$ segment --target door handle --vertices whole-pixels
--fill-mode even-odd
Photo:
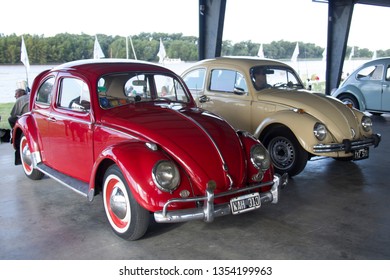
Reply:
[[[203,95],[199,97],[199,101],[200,103],[204,103],[210,101],[210,98],[205,95]]]
[[[56,119],[53,117],[49,117],[46,119],[50,122],[56,122]]]

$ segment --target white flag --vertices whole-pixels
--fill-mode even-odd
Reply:
[[[261,44],[259,48],[257,56],[260,58],[265,58],[263,50],[263,44]]]
[[[372,58],[373,60],[376,59],[377,59],[377,52],[378,51],[374,50]]]
[[[297,41],[292,57],[291,58],[292,63],[293,62],[297,62],[297,60],[299,53],[299,46]]]
[[[163,63],[164,59],[165,59],[166,55],[165,47],[164,46],[161,38],[160,37],[160,42],[159,53],[158,51],[157,55],[159,58],[159,63]]]
[[[353,46],[350,53],[349,60],[351,60],[354,55],[354,46]]]
[[[325,48],[322,54],[322,60],[325,61],[326,61],[327,57],[327,48]]]
[[[105,56],[102,50],[98,41],[97,36],[95,36],[94,51],[93,58],[96,59],[104,58]]]
[[[21,61],[24,65],[26,68],[28,72],[30,67],[30,66],[27,52],[23,36],[22,35],[21,52]]]

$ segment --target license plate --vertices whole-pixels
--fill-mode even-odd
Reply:
[[[232,209],[232,214],[238,214],[256,209],[260,207],[261,207],[261,201],[259,193],[253,193],[249,194],[230,199],[231,211]]]
[[[369,149],[367,148],[361,148],[363,149],[355,150],[354,149],[354,153],[353,160],[358,160],[365,159],[369,157]]]

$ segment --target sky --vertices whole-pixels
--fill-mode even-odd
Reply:
[[[20,35],[25,34],[51,36],[61,33],[81,34],[82,33],[92,35],[98,34],[128,36],[146,32],[181,33],[186,36],[199,36],[198,8],[199,0],[112,0],[107,1],[97,0],[92,1],[80,0],[55,1],[49,0],[19,0],[3,2],[2,14],[0,18],[0,34],[8,35],[13,34]],[[311,0],[227,0],[223,36],[223,40],[231,40],[232,42],[249,41],[266,44],[280,40],[313,43],[322,47],[326,47],[328,5],[324,3],[316,3]],[[355,4],[349,37],[348,46],[355,46],[372,50],[381,49],[385,50],[390,49],[390,40],[384,40],[380,32],[387,24],[386,20],[390,15],[390,8],[366,5]]]

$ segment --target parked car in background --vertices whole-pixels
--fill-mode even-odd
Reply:
[[[390,113],[390,58],[388,57],[369,61],[365,63],[352,72],[344,81],[339,88],[334,91],[332,95],[347,104],[350,104],[354,107],[362,111],[367,111],[375,115],[379,115],[383,113]]]
[[[380,135],[373,133],[371,119],[358,110],[348,107],[335,98],[319,93],[314,93],[306,91],[297,73],[288,65],[279,61],[265,59],[228,57],[213,59],[203,60],[193,65],[182,74],[183,78],[200,107],[217,114],[226,119],[234,128],[249,131],[265,145],[269,152],[277,173],[287,173],[291,176],[297,175],[304,169],[308,160],[314,156],[325,156],[345,160],[357,160],[369,158],[369,147],[378,145],[380,141]]]
[[[152,212],[157,222],[170,223],[198,220],[212,222],[215,217],[231,214],[237,214],[256,209],[266,203],[278,203],[280,187],[285,185],[287,178],[275,175],[268,152],[260,142],[247,132],[236,131],[222,118],[198,108],[181,78],[169,70],[157,65],[137,61],[100,59],[71,62],[43,72],[35,78],[32,88],[30,103],[30,111],[19,119],[13,131],[13,144],[16,151],[16,164],[22,164],[25,174],[34,181],[46,174],[91,200],[101,192],[107,218],[113,230],[118,236],[130,240],[140,239],[147,230]]]

